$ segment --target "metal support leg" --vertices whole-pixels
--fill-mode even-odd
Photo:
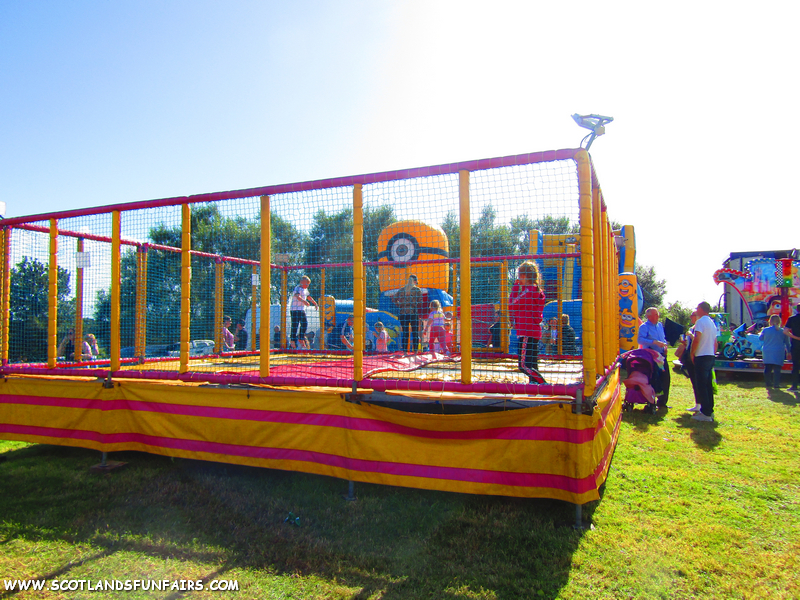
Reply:
[[[582,516],[582,504],[575,504],[575,522],[573,526],[573,529],[581,531],[589,531],[594,530],[594,525],[591,523],[584,523]]]
[[[347,494],[342,497],[347,501],[354,501],[357,499],[354,493],[354,482],[352,481],[348,481],[348,490]]]
[[[582,389],[578,389],[576,393],[576,397],[575,412],[577,414],[582,414],[582,405],[583,391]]]
[[[101,462],[98,464],[91,467],[90,466],[90,470],[94,472],[107,473],[114,470],[121,468],[128,464],[125,462],[115,461],[111,461],[107,460],[107,452],[103,451],[101,454]]]

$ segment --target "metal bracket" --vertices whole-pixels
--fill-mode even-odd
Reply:
[[[366,397],[364,394],[354,393],[348,393],[343,395],[346,402],[350,402],[351,403],[360,405],[362,400]]]

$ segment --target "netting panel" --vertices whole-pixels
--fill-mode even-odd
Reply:
[[[579,383],[582,349],[579,241],[579,190],[576,163],[571,159],[475,170],[469,173],[470,297],[462,280],[459,173],[435,174],[362,185],[363,295],[366,309],[363,324],[365,355],[378,357],[364,364],[364,377],[399,381],[462,382],[460,354],[471,351],[473,382],[528,383],[528,375],[518,364],[520,337],[509,302],[521,266],[527,261],[535,263],[544,297],[543,318],[536,332],[537,366],[548,383]],[[354,269],[354,186],[341,186],[273,194],[270,198],[271,266],[261,265],[261,198],[255,196],[188,204],[191,216],[191,271],[189,323],[189,372],[258,376],[259,352],[271,348],[274,373],[293,375],[295,380],[352,379],[357,372],[353,361]],[[179,367],[182,314],[182,206],[156,206],[121,212],[119,334],[123,369],[175,373]],[[58,225],[58,341],[71,329],[96,336],[97,352],[90,357],[102,367],[110,359],[112,318],[112,218],[110,213],[61,219]],[[47,302],[50,222],[28,223],[10,230],[12,275],[9,363],[47,361]],[[270,269],[268,340],[260,340],[261,283],[265,267]],[[410,274],[420,291],[411,304],[405,298]],[[470,302],[471,322],[462,322],[462,304]],[[471,348],[462,346],[462,332],[471,331]],[[61,348],[60,363],[71,363]],[[378,355],[400,353],[389,361]],[[34,265],[37,274],[20,272]]]

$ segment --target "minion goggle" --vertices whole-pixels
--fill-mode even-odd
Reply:
[[[378,254],[378,260],[384,258],[396,268],[404,268],[408,265],[402,264],[414,261],[419,260],[420,254],[429,254],[441,256],[445,258],[450,257],[444,249],[425,246],[420,246],[416,238],[408,233],[402,232],[394,235],[387,243],[386,249],[382,251]]]

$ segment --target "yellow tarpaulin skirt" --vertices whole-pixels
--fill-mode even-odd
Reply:
[[[610,376],[592,415],[573,415],[571,405],[560,403],[496,412],[450,415],[413,413],[362,403],[345,402],[343,390],[275,389],[234,389],[191,384],[119,380],[109,389],[100,381],[30,377],[8,378],[0,382],[0,439],[83,447],[107,452],[133,450],[165,455],[319,474],[355,481],[455,492],[558,499],[580,504],[599,498],[598,489],[605,479],[617,437],[621,412],[618,371]]]

